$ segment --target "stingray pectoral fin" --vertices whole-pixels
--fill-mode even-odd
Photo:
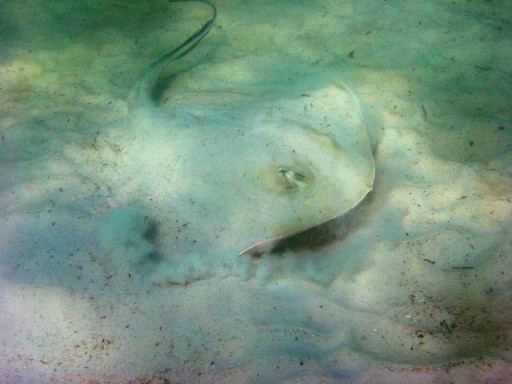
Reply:
[[[336,218],[345,217],[363,202],[373,189],[374,188],[369,188],[368,191],[354,207],[340,216],[331,218],[331,220],[327,220],[319,224],[300,230],[293,232],[288,233],[281,235],[265,240],[257,242],[242,250],[239,254],[240,256],[245,255],[249,255],[253,256],[271,252],[276,246],[276,245],[289,238],[293,236],[299,235],[299,236],[303,233],[308,232],[312,229],[320,226]]]
[[[323,164],[324,168],[328,166],[339,166],[340,173],[330,173],[317,169],[318,174],[314,177],[311,170],[305,171],[305,176],[300,178],[299,185],[294,189],[288,187],[288,183],[295,181],[281,180],[282,187],[273,186],[273,193],[287,192],[290,200],[296,200],[302,207],[297,213],[296,204],[291,203],[288,210],[294,213],[289,215],[285,213],[280,218],[272,217],[277,211],[268,212],[266,220],[268,228],[270,223],[278,224],[272,228],[275,235],[254,243],[241,251],[238,255],[257,255],[270,252],[277,244],[290,237],[306,232],[327,222],[346,216],[362,203],[373,189],[374,174],[373,156],[362,162],[359,173],[354,173],[353,169],[349,172],[349,166],[339,158],[332,157],[328,161],[328,157],[322,158],[318,155],[317,160]],[[281,167],[276,171],[281,174],[285,172],[294,173]],[[349,175],[340,175],[345,172]],[[352,184],[348,181],[352,179]]]
[[[358,101],[353,93],[338,87],[330,87],[311,94],[308,111],[318,106],[317,113],[297,115],[292,119],[275,123],[271,121],[260,121],[260,136],[265,137],[261,141],[266,143],[267,156],[262,156],[263,149],[259,151],[254,163],[260,174],[255,177],[262,192],[257,196],[253,191],[256,209],[248,213],[254,224],[248,227],[254,235],[260,235],[260,239],[248,244],[239,254],[253,254],[269,252],[278,242],[291,236],[299,234],[334,219],[345,215],[359,205],[373,188],[375,169],[372,151],[366,127],[362,120]],[[296,100],[288,100],[286,107],[291,110],[300,110],[301,105]],[[264,164],[263,158],[267,159],[268,164]]]

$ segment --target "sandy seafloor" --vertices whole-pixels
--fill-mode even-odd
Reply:
[[[511,383],[512,263],[510,228],[512,208],[512,3],[508,1],[365,1],[313,0],[309,1],[217,0],[218,19],[208,38],[179,67],[166,92],[175,96],[193,90],[187,104],[200,109],[202,96],[222,90],[217,99],[230,92],[281,91],[288,78],[302,78],[310,89],[341,80],[358,95],[371,138],[376,166],[374,190],[356,211],[280,253],[255,258],[205,249],[199,253],[187,250],[171,263],[150,252],[157,230],[148,229],[143,213],[129,211],[143,200],[165,207],[165,168],[140,169],[132,155],[140,149],[140,159],[167,148],[164,143],[154,148],[137,144],[137,129],[125,124],[129,95],[141,72],[158,57],[181,42],[209,18],[208,8],[196,3],[168,4],[163,1],[1,1],[0,6],[0,383]],[[157,209],[155,222],[172,227],[172,210]],[[195,228],[190,224],[190,244],[211,228]],[[194,191],[208,203],[207,191]]]

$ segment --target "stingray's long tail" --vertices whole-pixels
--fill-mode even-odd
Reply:
[[[142,76],[137,86],[134,99],[132,102],[132,108],[140,107],[142,105],[146,105],[151,102],[151,95],[155,84],[154,84],[162,69],[169,63],[177,60],[183,57],[195,48],[209,32],[213,26],[217,15],[217,10],[213,3],[207,0],[168,0],[172,3],[177,2],[200,2],[206,4],[212,9],[213,13],[212,17],[196,32],[181,44],[152,63]]]

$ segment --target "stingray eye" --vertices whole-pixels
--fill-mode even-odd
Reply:
[[[307,191],[311,192],[314,185],[315,176],[314,173],[314,168],[310,163],[294,161],[294,159],[285,160],[278,163],[274,162],[265,164],[261,167],[255,167],[255,172],[249,180],[255,183],[258,188],[272,194],[280,195],[285,199],[294,197],[304,197],[303,193]]]
[[[283,167],[279,167],[277,171],[280,175],[283,183],[286,190],[290,191],[294,191],[298,190],[301,184],[305,183],[305,178],[306,178],[304,174],[298,171],[293,170],[289,168]]]

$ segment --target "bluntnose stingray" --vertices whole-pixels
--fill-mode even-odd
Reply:
[[[213,8],[213,17],[197,32],[180,46],[154,62],[144,74],[138,85],[133,105],[131,121],[136,134],[131,145],[127,145],[124,152],[137,176],[129,183],[158,216],[161,246],[176,252],[195,250],[203,253],[213,249],[243,253],[269,250],[276,241],[301,232],[344,214],[359,204],[373,187],[374,165],[370,143],[358,99],[350,89],[339,82],[320,89],[309,89],[300,82],[265,93],[209,92],[175,95],[164,102],[155,101],[154,95],[163,68],[190,52],[211,30],[216,14],[215,7],[210,2],[198,0]]]

